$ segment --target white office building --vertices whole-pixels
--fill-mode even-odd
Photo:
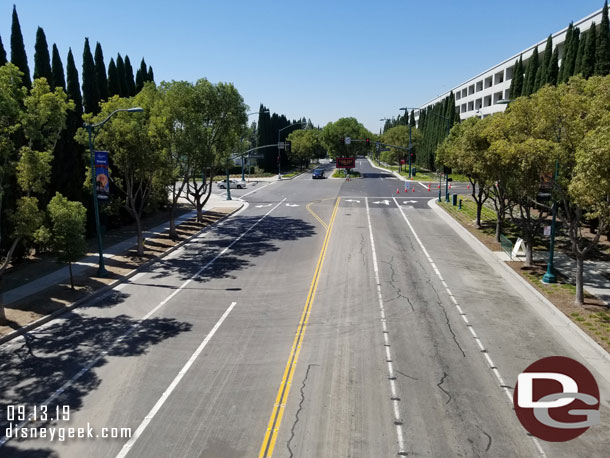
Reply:
[[[512,56],[491,68],[477,75],[439,96],[420,106],[421,109],[431,106],[449,96],[452,90],[455,95],[455,103],[462,120],[472,116],[484,117],[499,111],[505,111],[506,103],[497,103],[500,101],[509,99],[509,91],[516,61],[522,56],[524,70],[535,48],[538,48],[540,62],[544,57],[544,52],[548,36],[538,43]],[[574,23],[573,26],[579,28],[581,33],[589,29],[594,22],[599,28],[602,15],[602,9]],[[561,60],[564,42],[566,37],[567,27],[552,35],[553,47],[559,47],[559,56]],[[415,120],[419,119],[419,113],[415,110]]]

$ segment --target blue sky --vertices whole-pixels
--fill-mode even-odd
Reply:
[[[341,117],[352,116],[377,133],[382,124],[378,119],[397,115],[401,106],[418,106],[553,33],[601,8],[603,0],[513,0],[508,2],[492,0],[414,1],[410,0],[360,1],[283,1],[129,0],[83,1],[15,0],[30,64],[33,68],[35,32],[38,25],[44,28],[50,46],[57,43],[65,66],[68,48],[72,47],[80,74],[84,37],[102,44],[106,62],[118,52],[128,55],[136,68],[143,56],[153,68],[156,80],[196,80],[204,76],[212,82],[233,82],[254,112],[262,102],[274,112],[286,114],[290,118],[308,117],[314,124],[322,126]],[[3,0],[0,4],[0,36],[9,54],[12,2]]]

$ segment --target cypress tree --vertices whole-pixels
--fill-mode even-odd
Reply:
[[[148,75],[147,81],[149,82],[153,82],[154,84],[154,75],[152,66],[149,66]]]
[[[27,88],[31,88],[31,80],[23,38],[15,5],[13,6],[11,35],[11,62],[18,67],[23,74],[22,81]]]
[[[59,52],[56,44],[53,44],[52,57],[52,79],[51,86],[53,89],[57,87],[62,88],[65,92],[66,88],[65,76],[63,66]]]
[[[36,34],[34,65],[34,79],[44,77],[51,86],[52,83],[52,75],[50,57],[46,37],[42,28],[38,27]]]
[[[523,85],[524,79],[523,70],[522,55],[519,59],[515,64],[513,72],[513,78],[511,82],[510,91],[510,98],[514,99],[520,96],[523,90]]]
[[[588,78],[594,74],[595,69],[596,43],[597,39],[596,28],[595,23],[593,23],[587,34],[587,41],[585,46],[581,69],[584,78]]]
[[[126,55],[124,60],[125,70],[126,81],[127,95],[131,97],[136,95],[136,86],[134,81],[134,77],[133,70],[129,57]]]
[[[120,90],[119,93],[120,97],[128,97],[127,88],[127,82],[126,78],[124,61],[120,54],[117,55],[116,65],[119,85]]]
[[[96,74],[94,60],[90,48],[88,38],[85,38],[85,42],[83,54],[82,86],[83,104],[85,112],[95,114],[99,112],[99,97],[96,79]]]
[[[604,76],[610,73],[610,25],[608,15],[608,9],[607,0],[605,0],[602,12],[602,16],[599,33],[597,37],[596,50],[596,55],[595,74],[598,75]]]
[[[540,77],[537,83],[536,91],[537,90],[546,84],[547,80],[548,69],[549,69],[553,51],[552,35],[549,35],[546,44],[542,63],[540,67]]]
[[[579,47],[580,43],[580,32],[579,28],[574,28],[571,41],[570,46],[567,53],[566,61],[563,65],[565,66],[564,78],[564,82],[567,82],[575,73],[576,61]]]
[[[0,36],[0,66],[2,66],[7,63],[7,56]]]
[[[66,69],[67,77],[67,94],[70,99],[74,101],[75,105],[75,112],[80,116],[83,110],[82,103],[82,98],[79,83],[78,74],[71,49],[69,49],[67,60],[67,65]]]
[[[527,62],[523,83],[521,95],[524,96],[530,95],[532,92],[532,88],[530,85],[531,75],[533,70],[532,65],[532,59],[530,56],[530,58]]]
[[[539,56],[537,47],[536,46],[529,61],[528,66],[530,70],[530,74],[528,75],[528,79],[526,83],[527,87],[526,95],[530,95],[535,92],[536,88],[535,89],[536,83],[536,78],[539,71]]]
[[[414,114],[414,110],[411,110],[409,124],[411,127],[415,127],[416,125],[415,117]]]
[[[558,47],[555,47],[552,56],[551,60],[549,64],[549,68],[547,72],[547,76],[546,83],[553,85],[557,84],[559,73],[558,62],[559,58],[558,53]]]
[[[582,70],[585,52],[585,48],[587,41],[587,37],[588,35],[586,31],[581,34],[578,47],[575,65],[574,74],[582,74]]]
[[[118,72],[113,58],[111,58],[108,68],[108,96],[111,97],[115,95],[120,95],[120,86]]]
[[[98,95],[100,101],[104,101],[108,99],[108,83],[104,58],[101,46],[99,42],[96,43],[94,62],[95,60],[95,70],[97,89]]]
[[[562,53],[561,60],[561,66],[559,70],[558,82],[561,83],[566,81],[566,67],[567,57],[571,44],[573,33],[573,24],[571,21],[567,30]]]
[[[144,58],[142,58],[140,66],[136,73],[136,92],[138,92],[142,89],[144,84],[147,80],[148,76],[147,71],[147,67]]]

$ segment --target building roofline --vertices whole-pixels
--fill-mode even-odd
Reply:
[[[421,109],[430,105],[439,98],[444,96],[448,96],[451,92],[455,93],[456,89],[469,83],[479,78],[483,75],[495,69],[504,65],[509,62],[517,59],[522,55],[534,49],[534,48],[546,43],[548,37],[541,41],[491,67],[471,78],[455,86],[451,89],[433,98],[419,107]],[[572,22],[573,26],[576,27],[598,15],[602,12],[603,8],[600,9],[576,22]],[[553,40],[567,30],[569,26],[568,26],[551,35]]]

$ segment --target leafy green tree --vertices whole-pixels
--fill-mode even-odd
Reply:
[[[380,138],[382,143],[401,147],[408,148],[409,144],[409,127],[405,125],[398,125],[387,130]],[[405,149],[390,147],[390,151],[382,152],[381,156],[381,160],[390,164],[397,164],[402,158],[407,165],[409,161],[408,156],[409,152]],[[411,128],[411,139],[414,152],[421,141],[421,132],[416,128]]]
[[[59,52],[56,44],[53,44],[52,57],[52,72],[51,89],[56,89],[54,88],[59,87],[66,91],[66,84],[64,71],[63,66]]]
[[[114,183],[122,195],[121,204],[132,217],[136,223],[137,235],[137,256],[144,256],[144,245],[142,221],[142,216],[147,206],[151,205],[162,164],[161,151],[155,147],[149,134],[150,120],[159,93],[153,88],[144,90],[134,98],[120,98],[116,96],[111,97],[107,102],[101,104],[101,110],[99,114],[93,117],[86,115],[85,119],[89,122],[99,122],[117,109],[124,109],[136,106],[144,108],[144,113],[129,113],[121,112],[115,115],[96,135],[96,143],[101,147],[112,152],[112,162],[115,168],[111,170]],[[78,133],[78,138],[82,145],[86,145],[88,141],[86,131],[81,128]]]
[[[94,60],[90,48],[88,38],[85,38],[85,42],[83,56],[82,86],[83,104],[85,112],[95,114],[99,112],[99,97],[96,79],[96,70]]]
[[[300,129],[293,132],[288,136],[287,140],[291,142],[291,155],[294,162],[299,163],[303,166],[307,166],[311,159],[323,157],[325,154],[325,149],[322,144],[321,137],[321,131],[317,129]]]
[[[102,48],[100,43],[98,41],[96,44],[94,60],[97,90],[98,96],[100,101],[104,101],[108,99],[108,81]]]
[[[7,56],[0,36],[0,66],[2,66],[7,63]]]
[[[74,285],[72,267],[72,263],[78,261],[86,252],[86,242],[85,238],[86,224],[86,208],[79,202],[74,202],[70,201],[59,193],[56,193],[47,206],[47,211],[51,221],[50,236],[50,242],[52,249],[56,254],[59,261],[68,263],[70,275],[70,281],[71,289],[74,290]]]
[[[27,88],[31,88],[31,81],[29,68],[23,38],[15,5],[13,6],[11,35],[11,63],[17,66],[22,73],[23,83]]]
[[[133,70],[129,57],[126,54],[124,64],[125,62],[125,71],[127,86],[127,92],[129,97],[135,96],[136,92],[136,86],[135,86]]]
[[[119,93],[120,97],[128,97],[127,79],[126,74],[125,68],[124,61],[119,53],[117,56],[116,64],[118,79]]]
[[[440,164],[444,164],[461,173],[467,175],[471,185],[471,195],[477,207],[476,220],[477,226],[481,227],[481,215],[483,206],[489,197],[493,183],[491,169],[487,165],[487,156],[489,152],[489,140],[485,132],[485,126],[490,123],[491,117],[483,118],[471,117],[451,128],[450,134],[437,150],[437,159]]]
[[[36,35],[34,65],[34,79],[44,77],[52,86],[52,75],[50,57],[46,37],[42,28],[38,27]]]
[[[594,74],[604,76],[610,73],[610,24],[608,14],[608,5],[606,0],[602,10],[602,16],[599,33],[597,36],[596,51],[596,59]]]
[[[108,96],[111,97],[115,95],[120,95],[120,79],[118,73],[118,71],[113,58],[111,58],[108,68]]]
[[[6,65],[0,68],[0,91],[2,116],[3,120],[0,124],[0,149],[3,157],[2,184],[2,197],[4,193],[4,180],[10,171],[7,166],[9,161],[16,157],[15,168],[17,183],[21,192],[17,199],[16,209],[10,218],[14,229],[10,237],[13,241],[5,254],[0,267],[0,275],[4,272],[10,262],[15,249],[20,242],[40,239],[43,235],[41,229],[44,216],[39,207],[39,196],[43,196],[50,178],[52,152],[59,136],[65,125],[66,110],[74,106],[60,87],[51,92],[45,78],[36,79],[29,93],[19,85],[21,73],[15,65]],[[20,133],[27,143],[16,151],[18,147],[12,140],[14,133]],[[4,318],[1,311],[0,319]]]
[[[347,118],[341,118],[333,123],[328,123],[322,130],[322,143],[329,153],[331,157],[349,157],[353,155],[366,154],[368,151],[364,142],[354,142],[348,146],[340,141],[343,138],[349,137],[354,140],[362,140],[373,137],[372,133],[367,130],[362,124],[358,122],[356,118],[349,117]]]
[[[587,33],[587,40],[584,51],[581,70],[584,78],[588,78],[594,74],[596,62],[596,48],[597,36],[595,23],[593,23]]]

